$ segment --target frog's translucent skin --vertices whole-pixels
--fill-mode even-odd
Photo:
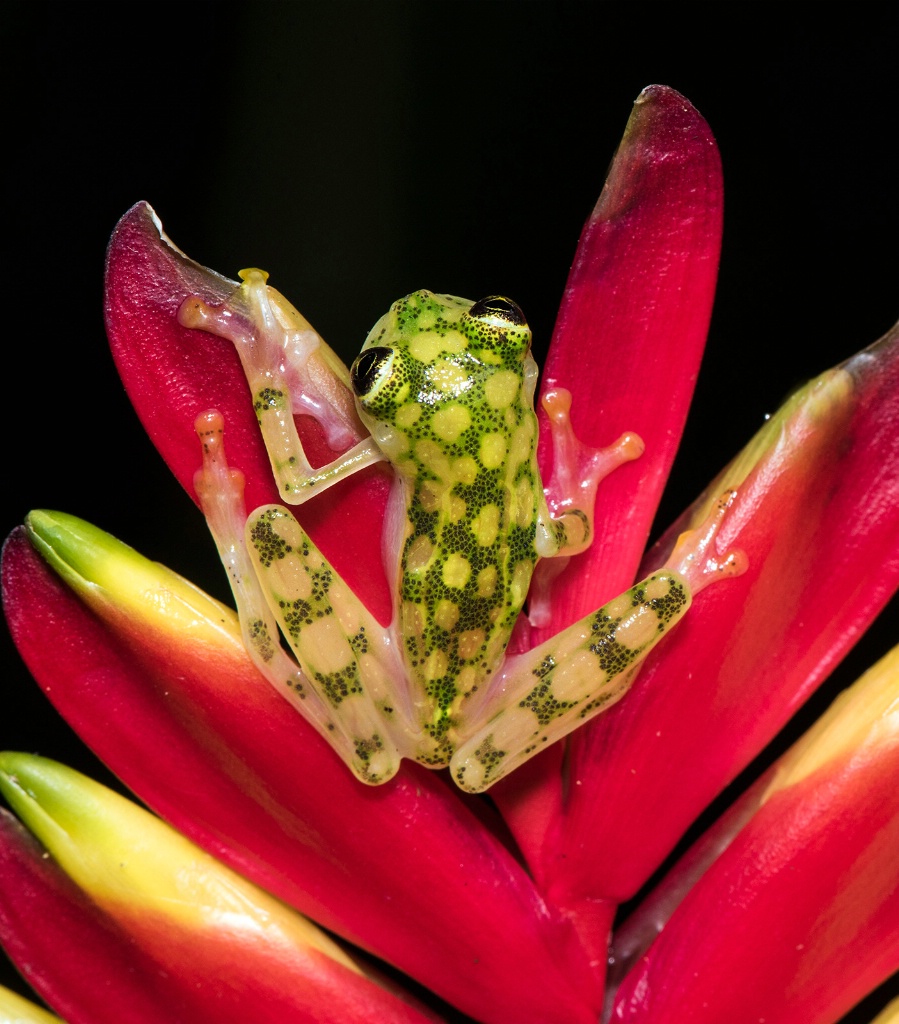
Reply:
[[[309,718],[362,780],[377,784],[392,776],[405,756],[435,768],[449,765],[458,785],[480,792],[544,747],[613,703],[628,689],[643,658],[688,608],[693,594],[710,580],[743,571],[740,555],[714,558],[714,536],[729,499],[720,504],[703,528],[683,537],[668,567],[525,655],[507,656],[506,647],[526,600],[537,559],[576,554],[590,544],[595,487],[613,467],[642,453],[640,438],[626,434],[608,449],[591,450],[575,441],[568,418],[570,395],[560,389],[543,398],[553,433],[555,506],[564,511],[552,518],[536,462],[537,420],[533,407],[538,370],[530,354],[531,331],[515,302],[496,296],[477,302],[420,290],[398,301],[372,329],[350,373],[360,418],[371,434],[327,466],[312,469],[282,416],[274,430],[264,423],[270,407],[255,403],[281,489],[294,504],[306,500],[364,465],[386,458],[397,475],[384,541],[394,563],[394,617],[389,630],[380,628],[284,506],[266,506],[244,517],[240,478],[227,468],[221,441],[222,419],[212,412],[198,421],[206,455],[197,483],[210,525],[231,573],[246,643],[259,667]],[[270,304],[280,301],[259,272],[244,272],[245,283],[231,305],[256,310],[250,329],[192,299],[184,321],[226,335],[239,344],[250,384],[272,380],[268,364],[291,346]],[[287,395],[282,372],[278,407],[304,407],[303,400]],[[299,661],[299,670],[277,643],[280,629]],[[302,367],[293,366],[293,379],[302,387]]]

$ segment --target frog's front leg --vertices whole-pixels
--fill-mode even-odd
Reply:
[[[568,557],[583,551],[592,543],[595,499],[599,483],[617,467],[642,455],[645,446],[641,438],[633,432],[625,432],[609,447],[594,449],[580,442],[574,433],[570,420],[571,394],[566,388],[552,388],[543,395],[542,404],[549,421],[553,455],[553,469],[537,519],[535,546],[541,561],[537,564],[529,590],[527,619],[535,627],[548,625],[551,615],[551,583],[564,569]]]
[[[553,471],[546,489],[546,509],[538,514],[536,547],[539,558],[574,555],[586,549],[592,541],[595,499],[599,483],[617,467],[640,457],[645,449],[643,440],[633,432],[625,432],[611,446],[595,449],[583,444],[575,435],[570,421],[571,393],[565,388],[552,388],[543,395],[541,403],[549,421],[553,454]]]
[[[384,639],[384,631],[333,569],[287,509],[280,506],[262,506],[247,519],[243,501],[243,476],[228,467],[224,454],[222,416],[213,410],[198,417],[197,430],[203,444],[203,468],[197,473],[195,483],[202,507],[230,578],[246,648],[257,668],[315,727],[362,781],[375,785],[393,776],[407,751],[397,745],[410,735],[408,710],[396,704],[401,697],[393,697],[391,683],[401,669]],[[299,662],[299,667],[281,646],[279,630],[287,639]]]
[[[716,554],[714,540],[723,518],[735,495],[724,495],[703,525],[681,535],[666,565],[616,599],[531,651],[509,658],[486,703],[478,709],[477,720],[485,724],[466,736],[449,765],[459,787],[471,792],[481,792],[548,745],[555,742],[620,699],[631,686],[642,662],[672,626],[682,618],[696,593],[715,580],[744,573],[747,562],[742,552],[729,552],[721,559]]]
[[[225,304],[214,308],[195,296],[184,301],[178,313],[182,326],[203,330],[230,340],[236,347],[252,396],[254,408],[279,491],[289,504],[300,504],[348,475],[385,458],[359,422],[347,369],[311,326],[278,292],[266,285],[268,274],[255,268],[239,272],[243,282]],[[325,466],[314,468],[307,458],[294,423],[294,414],[305,414],[317,419],[333,449],[350,448]]]

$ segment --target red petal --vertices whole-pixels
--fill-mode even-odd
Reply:
[[[185,489],[196,499],[192,477],[201,464],[201,450],[193,424],[200,413],[216,407],[225,417],[228,463],[245,473],[247,510],[279,499],[237,354],[230,343],[205,332],[182,327],[176,318],[182,301],[195,295],[212,305],[223,303],[238,285],[187,259],[164,235],[156,215],[146,203],[138,203],[120,220],[110,241],[106,271],[106,327],[117,366],[133,405],[150,437]],[[327,501],[307,503],[297,514],[304,527],[380,622],[390,621],[391,605],[381,561],[381,532],[388,487],[383,473],[366,471],[329,490]],[[307,416],[297,420],[310,459],[317,465],[334,457],[316,426]]]
[[[627,589],[633,581],[679,441],[696,380],[711,313],[720,249],[723,192],[719,154],[708,124],[684,97],[668,87],[650,86],[639,96],[599,201],[584,227],[568,280],[542,381],[542,390],[559,385],[573,392],[572,422],[579,439],[593,446],[609,445],[625,431],[636,431],[647,444],[641,458],[617,469],[600,485],[596,506],[596,535],[589,550],[573,559],[552,587],[552,619],[549,628],[532,631],[532,643],[540,642]],[[539,872],[540,849],[560,800],[560,774],[547,766],[545,755],[496,787],[492,793],[533,868]],[[546,417],[541,411],[541,463],[544,480],[549,479],[550,455]]]
[[[51,860],[46,859],[42,848],[8,812],[0,810],[0,942],[36,991],[71,1024],[120,1024],[122,1020],[134,1021],[185,1020],[183,1001],[164,997],[154,984],[133,985],[133,977],[153,977],[155,968],[143,953],[133,947],[114,924],[97,913],[96,907],[74,885]]]
[[[258,951],[224,927],[221,934],[188,931],[171,918],[143,911],[132,918],[125,912],[114,917],[97,908],[44,853],[42,849],[8,813],[0,811],[0,938],[37,991],[64,1015],[69,1024],[94,1024],[170,1020],[215,1023],[251,1020],[264,1024],[313,1024],[325,1020],[338,1020],[343,1024],[423,1024],[428,1018],[371,982],[313,949],[304,960],[289,954],[277,957],[268,949]]]
[[[730,843],[689,891],[646,954],[625,979],[616,999],[615,1020],[714,1024],[730,1020],[763,1020],[772,1024],[831,1024],[899,967],[899,904],[895,897],[899,881],[899,790],[895,783],[899,762],[895,708],[899,659],[895,650],[849,691],[734,807],[729,825],[716,824],[700,842],[700,850]],[[672,885],[679,887],[680,864],[673,871]],[[746,822],[732,839],[733,826],[740,818]]]
[[[711,313],[720,249],[723,194],[719,153],[707,123],[684,97],[668,87],[650,86],[638,98],[599,201],[583,230],[563,298],[543,378],[542,388],[561,386],[573,392],[572,421],[580,440],[594,446],[609,445],[625,431],[636,431],[647,444],[643,457],[614,471],[598,490],[596,536],[589,550],[572,561],[553,591],[553,624],[537,638],[541,641],[602,605],[631,585],[677,448],[696,380]],[[549,462],[545,416],[542,421],[541,464]]]
[[[651,874],[702,808],[763,748],[850,648],[899,584],[899,449],[895,442],[899,411],[899,328],[880,342],[847,362],[843,389],[826,401],[826,416],[818,407],[821,392],[809,386],[805,416],[790,420],[778,443],[768,448],[738,490],[732,518],[723,527],[719,546],[744,548],[750,565],[744,576],[714,586],[700,594],[688,615],[648,662],[628,698],[572,738],[569,797],[555,854],[556,896],[563,906],[603,898],[619,902],[629,897]],[[728,483],[727,473],[709,489],[713,494]],[[669,545],[679,523],[661,543]]]
[[[116,618],[115,608],[102,607],[105,623],[86,610],[43,564],[22,535],[13,535],[6,548],[4,586],[7,614],[13,636],[36,679],[80,735],[145,802],[201,846],[326,927],[389,960],[439,994],[484,1021],[589,1022],[587,969],[569,924],[548,911],[527,875],[441,776],[411,765],[392,782],[373,789],[361,785],[305,721],[255,672],[238,641],[205,648],[144,620]]]

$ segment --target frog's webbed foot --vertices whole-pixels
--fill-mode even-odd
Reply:
[[[728,491],[720,495],[707,516],[697,527],[685,531],[679,535],[672,551],[666,561],[666,567],[677,572],[687,580],[693,596],[717,580],[738,576],[747,570],[748,559],[742,550],[731,550],[720,556],[717,551],[716,538],[722,524],[737,495],[737,491]]]
[[[311,326],[278,292],[266,285],[268,274],[256,268],[240,271],[243,283],[225,304],[214,308],[195,296],[184,300],[178,313],[182,326],[203,330],[230,340],[236,348],[252,394],[254,408],[279,490],[290,504],[301,503],[345,476],[383,457],[358,420],[347,369]],[[314,468],[307,459],[294,422],[294,414],[306,414],[318,420],[332,449],[351,448],[326,466]]]
[[[542,404],[549,420],[553,452],[553,472],[545,491],[551,519],[548,523],[538,522],[536,545],[540,558],[573,555],[586,549],[591,542],[593,533],[593,513],[597,488],[600,482],[621,464],[639,458],[645,447],[641,437],[631,432],[622,434],[611,446],[597,449],[585,445],[575,435],[570,421],[571,393],[563,388],[552,388],[543,395]]]
[[[394,776],[401,757],[390,734],[392,717],[400,717],[387,695],[389,674],[379,647],[381,628],[339,578],[287,509],[275,505],[257,509],[247,521],[243,498],[244,476],[228,467],[224,453],[222,416],[213,410],[198,417],[197,430],[203,444],[203,466],[194,481],[209,526],[227,570],[236,602],[245,646],[258,670],[288,699],[321,734],[362,781],[375,785]],[[279,626],[297,655],[299,667],[280,645]]]
[[[699,527],[683,532],[665,566],[602,608],[527,653],[509,658],[498,683],[474,712],[475,723],[451,761],[451,773],[461,788],[474,792],[482,791],[543,749],[611,706],[628,691],[647,655],[687,611],[695,594],[710,583],[742,574],[748,566],[744,552],[734,550],[718,556],[715,538],[737,493],[726,492]]]

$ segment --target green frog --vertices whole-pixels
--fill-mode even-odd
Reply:
[[[708,582],[744,571],[746,559],[737,551],[718,558],[713,539],[733,495],[723,496],[705,524],[681,537],[666,567],[531,651],[507,653],[541,560],[576,555],[592,543],[595,488],[614,467],[642,454],[643,442],[627,433],[606,449],[590,449],[576,441],[569,421],[570,393],[553,388],[542,397],[553,437],[554,471],[548,489],[537,465],[538,422],[534,406],[538,370],[531,353],[531,331],[518,304],[493,295],[477,302],[422,290],[398,300],[371,330],[347,377],[306,322],[267,283],[263,271],[242,271],[244,283],[226,307],[210,307],[192,298],[181,307],[181,323],[227,336],[238,346],[279,490],[289,504],[300,504],[367,465],[386,460],[395,478],[384,538],[394,594],[392,624],[384,629],[351,591],[284,505],[270,505],[244,514],[239,476],[225,462],[220,414],[207,412],[197,420],[205,457],[197,482],[205,513],[230,572],[247,647],[259,668],[321,732],[362,781],[375,785],[392,777],[404,756],[434,768],[449,766],[455,782],[466,791],[478,793],[624,695],[646,655],[687,611],[694,594]],[[317,414],[334,448],[350,447],[326,466],[311,467],[295,429],[294,412]],[[352,388],[362,433],[333,381]],[[529,615],[538,620],[546,607],[531,593]],[[278,632],[286,638],[297,660],[285,653]]]

